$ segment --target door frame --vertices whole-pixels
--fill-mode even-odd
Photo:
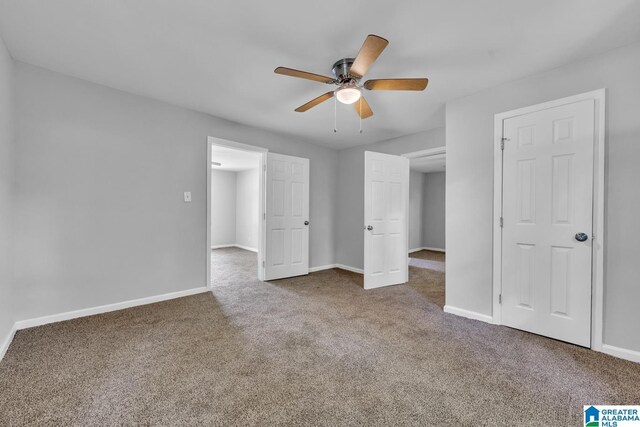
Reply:
[[[494,220],[493,235],[493,268],[492,323],[502,325],[500,296],[502,288],[502,228],[500,224],[503,204],[503,152],[502,148],[503,128],[503,122],[510,118],[585,100],[594,100],[595,113],[594,124],[594,140],[593,211],[592,234],[594,238],[592,248],[592,295],[591,328],[591,348],[598,351],[602,351],[603,341],[603,304],[605,231],[604,227],[605,169],[605,150],[606,88],[596,90],[547,102],[496,114],[494,120],[494,203],[493,216]]]
[[[446,146],[442,146],[423,150],[402,154],[401,156],[411,159],[418,158],[429,157],[442,154],[446,154]]]
[[[207,287],[212,289],[211,278],[211,189],[212,146],[218,146],[256,153],[260,153],[259,160],[259,216],[259,227],[257,275],[260,281],[264,281],[264,261],[266,258],[266,246],[265,205],[266,201],[265,190],[266,166],[268,149],[237,142],[215,137],[207,136],[207,160],[206,164],[207,168],[206,201],[206,224],[207,228],[206,249],[206,271]]]
[[[412,152],[402,154],[401,156],[409,159],[426,158],[440,155],[445,154],[445,165],[446,163],[446,145],[438,147]],[[422,247],[421,250],[429,250],[433,251],[446,253],[446,243],[444,248]],[[408,256],[408,262],[410,262],[410,256]],[[445,213],[445,224],[446,222],[446,211]],[[409,248],[409,252],[410,250],[413,248]],[[410,209],[408,211],[410,214]],[[446,167],[445,172],[446,174]],[[411,177],[410,180],[411,183]]]

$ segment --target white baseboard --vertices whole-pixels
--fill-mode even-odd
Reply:
[[[640,363],[640,351],[630,350],[606,344],[603,344],[600,350],[592,349],[595,351],[600,351],[606,354],[633,362]],[[444,312],[464,317],[470,319],[482,321],[488,323],[494,323],[492,317],[487,315],[446,305],[444,307]]]
[[[455,307],[448,305],[444,305],[444,312],[471,319],[493,324],[493,320],[492,316],[490,316],[483,314],[463,309]]]
[[[310,267],[309,270],[310,274],[311,273],[319,271],[331,269],[336,268],[336,264],[331,264],[327,265],[314,267]]]
[[[409,249],[409,253],[418,252],[418,251],[425,250],[439,252],[445,253],[446,252],[445,249],[440,248],[424,247],[420,247],[420,248]]]
[[[361,269],[345,265],[341,264],[336,264],[335,267],[338,268],[349,271],[359,274],[364,274],[364,273],[363,269]]]
[[[212,251],[213,249],[217,249],[226,248],[235,247],[235,245],[233,244],[227,244],[223,245],[212,245],[211,247]]]
[[[353,267],[340,264],[331,264],[327,265],[314,267],[311,267],[309,270],[310,273],[329,269],[337,268],[349,271],[360,274],[363,274],[363,270]]]
[[[15,324],[15,329],[19,330],[77,318],[89,316],[153,303],[184,297],[201,293],[208,292],[210,288],[204,287],[200,287],[182,291],[173,292],[155,296],[148,297],[88,308],[61,313],[37,318],[18,321]]]
[[[16,326],[14,322],[8,335],[6,337],[0,346],[0,361],[3,359],[13,339],[16,332]]]
[[[603,343],[601,351],[612,356],[628,360],[633,362],[640,363],[640,352],[638,351],[630,350],[610,345]]]
[[[236,244],[229,244],[225,245],[212,245],[211,248],[212,250],[217,249],[225,248],[229,248],[233,247],[257,253],[259,251],[255,248],[252,248],[247,246]]]

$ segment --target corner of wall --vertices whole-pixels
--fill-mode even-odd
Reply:
[[[0,40],[0,199],[3,209],[0,213],[0,361],[7,350],[15,332],[14,269],[14,234],[15,178],[14,167],[16,126],[15,99],[15,63],[1,37]]]

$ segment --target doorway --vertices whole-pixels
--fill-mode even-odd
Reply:
[[[432,293],[435,300],[444,307],[445,295],[445,288],[444,277],[446,258],[445,227],[446,223],[445,201],[446,181],[446,146],[404,154],[410,161],[409,246],[409,266],[421,270],[421,274],[437,280],[432,280],[434,288]]]
[[[603,259],[604,167],[604,90],[601,90],[496,115],[495,202],[496,227],[494,233],[494,322],[586,347],[601,348]]]
[[[279,279],[309,274],[309,230],[310,226],[309,193],[309,159],[273,153],[269,153],[267,149],[208,136],[207,149],[207,283],[210,288],[216,283],[229,282],[231,278],[236,283],[257,278],[261,281]]]
[[[265,257],[265,230],[263,217],[265,198],[265,169],[267,150],[257,147],[217,138],[208,137],[208,158],[207,183],[208,188],[207,217],[207,281],[209,287],[223,284],[230,274],[237,275],[252,271],[253,278],[264,279],[262,264]]]
[[[404,154],[400,156],[365,151],[364,228],[364,288],[369,289],[409,282],[410,267],[432,272],[432,276],[428,280],[436,289],[430,289],[440,305],[444,307],[445,235],[445,191],[446,147],[437,148]]]
[[[387,286],[406,283],[409,279],[406,255],[408,248],[409,167],[409,161],[405,157],[374,152],[364,151],[364,271],[364,289],[371,289]]]

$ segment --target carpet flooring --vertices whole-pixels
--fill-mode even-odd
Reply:
[[[444,263],[446,256],[444,252],[433,251],[429,250],[421,250],[409,254],[410,258],[420,259],[427,260],[435,261]]]
[[[640,365],[539,336],[442,313],[444,273],[410,266],[410,284],[364,291],[360,275],[335,269],[318,272],[302,277],[264,283],[255,280],[255,255],[238,249],[226,249],[216,253],[213,292],[19,331],[0,366],[0,425],[111,425],[392,426],[522,426],[526,425],[581,426],[582,404],[640,404]]]
[[[410,266],[442,272],[445,272],[445,254],[433,251],[421,250],[410,254],[409,263]]]

